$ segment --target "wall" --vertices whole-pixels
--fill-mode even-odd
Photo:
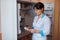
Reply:
[[[0,1],[0,33],[1,31],[1,0]]]
[[[2,40],[2,36],[1,29],[1,0],[0,1],[0,40]]]
[[[15,14],[17,14],[16,10],[17,12],[16,7],[16,0],[1,0],[1,21],[2,33],[2,40],[17,40],[17,15]]]

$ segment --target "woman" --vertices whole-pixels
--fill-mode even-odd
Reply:
[[[32,40],[47,40],[47,37],[45,37],[49,34],[50,30],[51,23],[49,18],[44,14],[44,4],[40,2],[38,3],[36,3],[33,8],[36,14],[36,16],[34,17],[32,29],[26,30],[28,31],[32,33],[33,33]]]

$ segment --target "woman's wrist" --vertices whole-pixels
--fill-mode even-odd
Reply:
[[[34,30],[34,33],[39,33],[41,31],[37,30]]]

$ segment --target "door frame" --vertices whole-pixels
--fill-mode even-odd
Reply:
[[[58,8],[59,4],[58,6],[58,0],[54,0],[54,27],[53,31],[54,29],[53,36],[53,40],[59,40],[59,21],[58,16],[59,18]]]

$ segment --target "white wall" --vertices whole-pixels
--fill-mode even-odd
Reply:
[[[1,31],[1,0],[0,1],[0,33]]]
[[[16,0],[1,0],[1,22],[2,26],[1,24],[2,28],[2,40],[17,40],[17,15],[15,14],[17,14],[16,10],[17,12],[16,7]]]

